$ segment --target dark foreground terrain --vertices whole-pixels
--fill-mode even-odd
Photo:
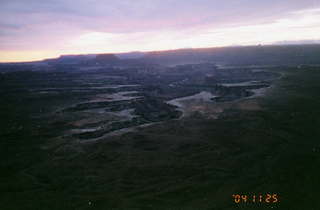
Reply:
[[[150,63],[144,65],[136,64],[131,67],[113,67],[104,65],[99,67],[54,65],[44,67],[45,71],[36,70],[26,64],[18,67],[19,71],[6,71],[0,74],[1,95],[0,108],[0,153],[1,157],[0,190],[0,209],[10,210],[79,209],[200,209],[224,210],[239,209],[302,209],[315,210],[320,209],[318,201],[320,193],[320,130],[320,97],[320,68],[314,65],[232,66],[219,67],[212,63],[190,64],[167,67]],[[264,195],[261,202],[253,202],[248,197],[247,202],[234,203],[234,194],[252,196]],[[266,202],[266,194],[277,195],[278,201]]]

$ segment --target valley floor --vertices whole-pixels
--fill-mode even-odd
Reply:
[[[17,106],[23,101],[7,96],[1,106],[2,119],[1,146],[0,203],[1,209],[11,210],[98,209],[138,209],[146,210],[197,209],[227,210],[240,209],[284,209],[288,210],[319,209],[318,197],[320,190],[320,139],[320,106],[320,68],[306,66],[302,68],[284,67],[271,68],[269,71],[283,74],[262,96],[244,98],[232,101],[227,100],[207,106],[203,100],[201,109],[195,109],[182,118],[174,112],[174,107],[163,107],[166,111],[162,116],[146,115],[141,118],[145,123],[158,122],[158,116],[163,122],[147,126],[141,126],[131,132],[106,137],[99,141],[82,144],[77,135],[72,142],[68,131],[74,129],[74,124],[61,124],[67,115],[69,122],[77,122],[76,126],[81,127],[81,123],[93,125],[97,122],[89,120],[92,115],[84,112],[79,115],[73,115],[74,110],[87,109],[88,104],[75,106],[80,101],[71,99],[63,106],[70,108],[60,122],[57,118],[53,127],[34,128],[49,118],[36,118],[34,114],[26,115],[28,107]],[[234,202],[234,194],[251,196],[256,195],[277,194],[279,202]],[[125,116],[108,115],[110,120],[126,118],[142,114],[126,112]],[[152,106],[144,107],[138,102],[134,106],[152,110],[156,107],[165,106],[155,100]],[[54,134],[62,128],[67,128],[66,132],[58,137]],[[131,105],[123,105],[125,110],[132,109]],[[134,94],[121,97],[140,97]],[[91,137],[89,132],[83,139]],[[90,108],[99,108],[97,104]],[[87,115],[88,121],[82,121]]]

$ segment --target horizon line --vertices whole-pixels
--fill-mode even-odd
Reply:
[[[285,43],[281,44],[279,43],[269,44],[265,44],[245,45],[229,45],[223,46],[203,47],[189,47],[172,49],[156,50],[145,50],[147,51],[140,50],[142,51],[138,50],[119,52],[114,52],[96,53],[92,53],[72,54],[60,54],[56,57],[50,57],[44,58],[40,60],[36,59],[35,60],[17,61],[0,61],[0,64],[20,64],[27,63],[44,62],[45,60],[52,59],[57,59],[61,57],[62,56],[70,55],[70,56],[91,55],[111,54],[118,55],[116,54],[136,53],[147,53],[166,52],[170,51],[187,50],[191,50],[212,49],[228,48],[245,47],[259,47],[280,46],[293,46],[314,45],[320,45],[320,42],[316,42],[314,43]],[[291,42],[289,41],[282,41],[285,42]]]

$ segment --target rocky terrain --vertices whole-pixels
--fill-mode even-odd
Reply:
[[[120,59],[113,55],[68,56],[42,62],[0,65],[1,122],[0,139],[1,169],[0,190],[2,194],[0,202],[3,209],[158,209],[309,209],[318,209],[317,194],[319,187],[319,128],[319,67],[314,64],[307,65],[303,63],[296,65],[286,63],[279,65],[270,63],[271,57],[265,64],[257,65],[262,60],[254,60],[248,65],[234,65],[232,55],[227,65],[208,60],[204,62],[180,63],[181,55],[167,63],[146,62],[147,57],[153,56],[170,57],[171,53],[130,54]],[[232,194],[261,194],[274,193],[279,195],[280,203],[235,203]],[[309,53],[315,48],[311,48],[302,50]],[[203,50],[199,50],[199,58]]]
[[[93,140],[115,131],[147,124],[166,121],[179,118],[185,112],[195,112],[193,107],[197,106],[197,110],[205,110],[201,107],[220,102],[232,101],[254,96],[253,90],[269,87],[274,79],[278,78],[279,74],[261,70],[242,68],[221,69],[213,64],[205,63],[201,64],[180,65],[172,67],[150,66],[137,66],[133,68],[118,68],[101,65],[95,69],[85,69],[74,66],[72,71],[62,69],[57,71],[49,70],[42,72],[37,71],[9,72],[2,75],[4,90],[15,83],[20,86],[14,90],[25,94],[20,97],[34,99],[34,109],[39,109],[41,113],[35,112],[34,116],[40,118],[48,118],[48,129],[54,130],[57,136],[70,135],[70,139]],[[186,101],[190,104],[183,110],[174,101]],[[102,55],[95,58],[99,60],[106,59],[106,63],[115,57]],[[197,94],[205,92],[207,93],[207,97],[197,98]],[[47,100],[56,101],[52,104],[47,104]],[[18,75],[27,75],[27,80]]]

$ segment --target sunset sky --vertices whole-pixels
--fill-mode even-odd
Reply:
[[[291,41],[299,43],[301,41],[316,42],[320,40],[320,0],[314,0],[183,0],[76,0],[0,0],[0,62],[38,60],[51,57],[56,57],[62,54],[79,54],[117,52],[163,50],[168,49],[244,45],[283,43]]]

